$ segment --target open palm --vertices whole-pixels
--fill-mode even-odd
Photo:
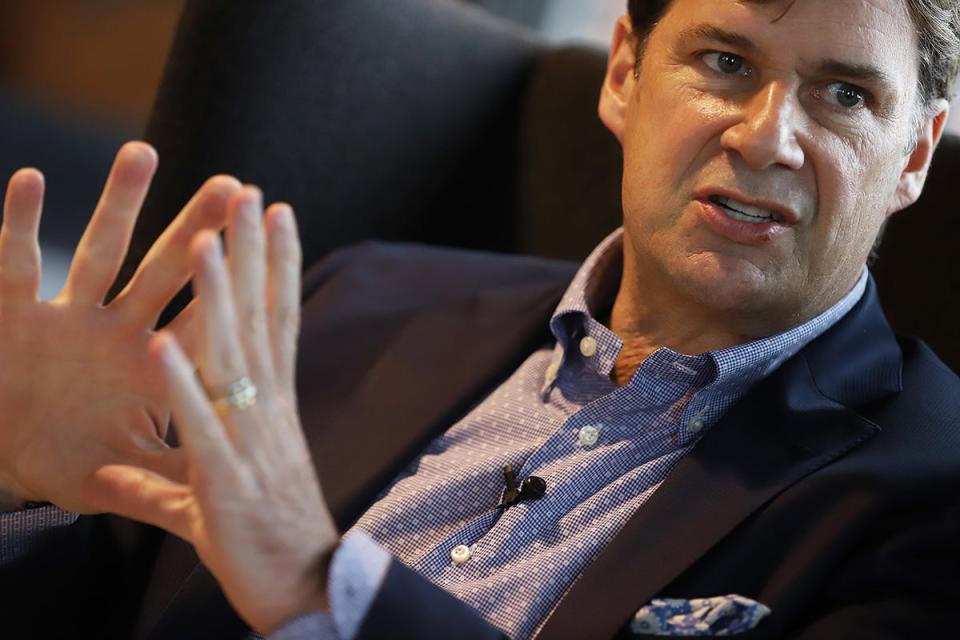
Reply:
[[[228,203],[226,238],[230,256],[225,260],[217,236],[209,231],[198,234],[192,242],[196,312],[192,349],[165,331],[151,338],[150,351],[165,379],[168,398],[187,459],[188,474],[181,481],[136,465],[106,465],[96,473],[99,484],[88,493],[90,500],[107,510],[160,527],[192,543],[201,559],[218,580],[228,600],[252,628],[268,634],[295,617],[326,607],[326,570],[338,535],[315,471],[297,411],[295,373],[299,310],[301,253],[292,208],[280,202],[263,211],[260,191],[248,186]],[[249,404],[223,404],[231,387],[243,380],[254,393]]]
[[[169,414],[163,401],[163,378],[147,355],[147,344],[161,310],[190,277],[187,249],[191,237],[202,229],[219,229],[223,224],[226,200],[241,187],[235,179],[220,177],[209,180],[156,242],[125,289],[108,304],[103,303],[126,254],[134,224],[157,164],[156,153],[144,143],[130,143],[120,149],[98,206],[77,249],[64,290],[52,301],[39,301],[40,255],[37,235],[43,196],[43,178],[36,170],[22,169],[11,178],[7,191],[0,242],[0,489],[17,500],[50,501],[69,511],[84,512],[95,510],[81,498],[81,488],[101,465],[113,463],[134,463],[176,477],[185,469],[181,452],[164,444]],[[189,345],[188,323],[192,311],[188,308],[173,324],[173,330]]]

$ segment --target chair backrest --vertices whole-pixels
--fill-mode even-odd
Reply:
[[[372,237],[511,250],[516,169],[515,150],[524,87],[543,46],[535,37],[455,0],[404,0],[387,4],[372,0],[289,0],[281,3],[256,0],[188,0],[182,16],[146,136],[160,151],[161,166],[145,210],[139,242],[155,235],[202,181],[212,173],[227,172],[263,187],[266,197],[291,201],[298,213],[309,260],[335,247]]]
[[[291,0],[281,3],[252,0],[187,0],[146,138],[160,150],[161,167],[136,234],[126,273],[205,177],[223,171],[262,186],[268,199],[287,199],[297,210],[308,263],[338,246],[369,238],[414,241],[579,259],[620,222],[621,155],[618,145],[596,117],[596,103],[605,65],[604,52],[584,47],[551,48],[530,32],[506,24],[457,0],[403,0],[387,4],[374,0]],[[919,203],[892,221],[875,272],[887,310],[896,328],[922,336],[956,370],[960,370],[960,330],[952,314],[960,272],[949,250],[960,223],[950,211],[949,188],[960,164],[960,139],[947,137],[939,149],[927,190]]]
[[[893,216],[884,235],[878,258],[872,268],[877,281],[882,303],[890,321],[897,331],[922,337],[955,372],[960,372],[960,305],[957,298],[960,293],[960,262],[954,254],[960,237],[960,213],[956,212],[956,182],[960,176],[960,136],[947,134],[942,139],[935,155],[923,194],[917,203]]]

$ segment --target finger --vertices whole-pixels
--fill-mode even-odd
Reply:
[[[295,374],[297,341],[300,319],[301,271],[302,253],[293,212],[288,204],[275,204],[269,209],[266,216],[268,263],[267,289],[268,327],[273,354],[275,375],[282,388],[289,393],[289,400],[295,403]]]
[[[191,244],[190,249],[195,271],[194,286],[197,298],[197,338],[199,371],[204,384],[212,391],[226,386],[247,374],[246,364],[237,334],[237,321],[233,303],[233,295],[224,264],[220,239],[214,234],[205,232],[198,235]]]
[[[184,309],[180,311],[174,319],[166,325],[165,329],[174,335],[181,349],[190,361],[195,361],[197,357],[197,339],[196,334],[197,300],[193,299]]]
[[[9,181],[5,198],[3,222],[0,228],[0,297],[4,300],[18,300],[35,301],[38,297],[41,278],[41,262],[38,233],[43,201],[44,183],[43,175],[35,169],[21,169],[14,174]]]
[[[233,385],[248,376],[246,359],[238,334],[238,327],[230,281],[224,264],[219,238],[211,233],[201,233],[193,242],[191,248],[196,274],[194,280],[197,297],[197,350],[200,376],[209,395],[218,402],[227,398]],[[253,406],[254,411],[227,407],[222,416],[222,422],[239,454],[246,460],[262,440],[258,415],[259,407]]]
[[[189,280],[192,272],[188,249],[191,241],[201,230],[220,230],[225,223],[227,202],[241,188],[241,184],[233,177],[221,175],[208,179],[152,246],[127,284],[111,303],[111,307],[124,310],[138,318],[147,326],[154,326],[162,311]]]
[[[94,472],[93,476],[84,482],[83,498],[97,510],[114,513],[162,528],[191,543],[191,515],[195,508],[195,500],[190,487],[169,480],[146,469],[124,465],[106,465]]]
[[[232,445],[205,393],[196,379],[193,366],[183,353],[172,336],[166,332],[162,332],[151,338],[150,351],[159,361],[164,372],[169,390],[171,409],[176,421],[178,435],[192,467],[198,475],[200,484],[194,488],[215,491],[220,486],[231,486],[238,461]]]
[[[228,267],[234,306],[238,323],[238,336],[242,339],[249,375],[258,385],[273,386],[272,359],[268,343],[265,296],[265,243],[262,218],[262,193],[254,187],[246,187],[232,199],[228,207],[228,224],[226,232]]]
[[[78,245],[67,279],[63,294],[67,299],[84,303],[97,304],[102,302],[118,273],[129,246],[134,224],[157,166],[157,155],[151,146],[140,142],[132,142],[124,145],[119,151],[96,209]]]

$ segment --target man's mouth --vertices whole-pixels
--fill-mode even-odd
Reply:
[[[782,222],[783,218],[780,214],[772,210],[747,204],[725,197],[714,195],[709,197],[709,200],[721,208],[727,217],[738,221],[758,224]]]

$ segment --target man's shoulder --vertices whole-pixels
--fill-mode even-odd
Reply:
[[[960,377],[946,364],[939,357],[924,341],[914,336],[898,334],[897,339],[903,355],[904,379],[902,383],[906,386],[914,386],[921,387],[929,385],[924,383],[934,383],[936,388],[942,386],[956,390],[960,388]],[[954,394],[956,402],[960,402],[960,394]]]
[[[357,301],[371,295],[385,305],[417,306],[423,304],[437,305],[478,295],[483,292],[507,289],[535,289],[550,288],[562,290],[576,272],[577,263],[530,256],[515,255],[415,244],[369,241],[334,251],[307,271],[304,278],[304,296],[321,295],[338,298],[346,296]]]
[[[865,446],[858,448],[849,461],[855,465],[870,459],[883,476],[898,481],[917,473],[921,477],[936,477],[942,471],[950,474],[954,481],[960,481],[960,429],[957,424],[960,413],[960,379],[925,343],[916,338],[897,334],[888,321],[881,306],[875,285],[870,281],[862,298],[842,319],[801,351],[800,360],[807,366],[794,371],[810,373],[810,380],[820,396],[827,398],[856,422],[869,421],[877,431]],[[804,373],[788,382],[802,382]]]
[[[960,471],[960,378],[922,341],[913,337],[897,336],[903,356],[900,391],[879,402],[865,413],[881,428],[881,436],[877,441],[886,443],[886,448],[895,452],[897,461],[896,467],[902,471],[912,466],[932,473],[939,467],[955,478]]]
[[[898,335],[898,342],[903,355],[901,392],[897,397],[897,402],[891,403],[891,408],[899,406],[909,407],[910,413],[917,418],[941,419],[955,424],[960,418],[960,377],[943,362],[937,356],[925,342],[914,337]],[[960,436],[960,428],[955,430]]]

